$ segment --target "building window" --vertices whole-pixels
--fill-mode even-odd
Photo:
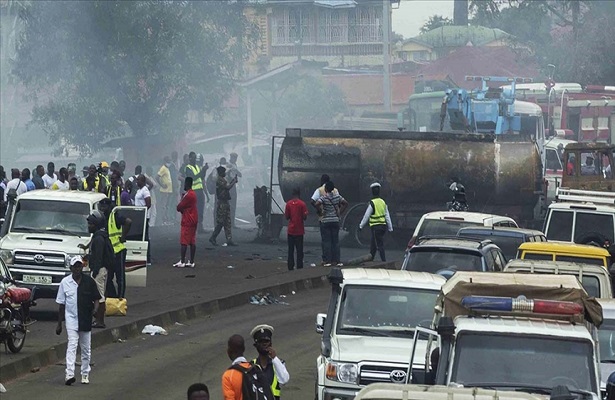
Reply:
[[[350,28],[349,37],[349,41],[355,43],[367,43],[382,42],[383,38],[382,21],[382,7],[376,7],[362,6],[350,11],[349,18],[349,24]]]
[[[276,8],[273,13],[271,18],[272,34],[272,45],[280,45],[295,44],[300,41],[305,44],[314,43],[316,38],[314,26],[315,16],[313,11],[297,8]]]
[[[412,53],[412,57],[413,61],[425,61],[429,60],[429,52],[424,50],[422,51],[413,51]]]
[[[346,10],[320,10],[319,15],[319,22],[318,43],[348,43],[348,14]]]

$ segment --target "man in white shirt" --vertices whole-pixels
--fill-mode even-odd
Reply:
[[[70,385],[75,382],[75,366],[77,346],[81,344],[81,384],[88,384],[89,380],[91,353],[91,340],[92,316],[99,304],[100,294],[95,282],[91,277],[82,273],[83,263],[81,256],[74,256],[70,261],[70,269],[72,274],[62,279],[55,302],[59,304],[58,321],[56,329],[56,335],[62,334],[62,321],[65,320],[68,341],[66,353],[66,367],[65,384]]]
[[[146,179],[145,175],[141,174],[137,176],[136,181],[138,189],[135,195],[135,206],[143,207],[147,207],[146,218],[146,223],[145,240],[149,242],[149,236],[150,214],[152,202],[151,201],[151,195],[149,190],[146,184]],[[147,258],[147,265],[151,264],[151,247],[152,246],[148,245]]]
[[[42,176],[42,179],[46,188],[51,188],[51,187],[58,179],[57,175],[55,173],[55,166],[53,162],[49,162],[48,165],[47,169],[47,173]]]
[[[21,173],[19,169],[13,168],[11,171],[11,180],[6,184],[6,188],[4,194],[4,201],[7,202],[7,196],[8,192],[12,189],[16,189],[18,196],[23,193],[27,192],[27,187],[25,183],[21,179]]]
[[[66,168],[62,167],[59,171],[59,175],[58,180],[55,181],[50,187],[50,189],[55,190],[69,190],[70,188],[69,182],[68,179],[68,172]]]

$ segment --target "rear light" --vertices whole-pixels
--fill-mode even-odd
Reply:
[[[573,302],[563,301],[539,300],[528,299],[522,296],[516,298],[488,296],[467,296],[462,299],[462,304],[466,309],[481,311],[525,312],[558,315],[574,315],[583,313],[583,306]]]

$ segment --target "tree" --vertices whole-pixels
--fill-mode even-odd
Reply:
[[[453,20],[447,17],[444,17],[440,15],[431,15],[428,20],[420,29],[420,33],[425,33],[443,26],[453,25]]]
[[[76,147],[82,155],[98,149],[105,139],[131,134],[138,137],[155,134],[182,135],[186,129],[187,110],[196,109],[220,115],[223,101],[231,92],[247,47],[252,42],[244,40],[252,32],[243,15],[241,2],[153,1],[96,1],[70,2],[34,1],[23,11],[24,29],[20,40],[12,72],[26,85],[28,97],[35,101],[32,123],[40,125],[60,152],[68,147]]]

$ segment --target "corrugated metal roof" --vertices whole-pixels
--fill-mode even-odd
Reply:
[[[429,46],[433,48],[454,47],[458,47],[465,46],[470,43],[475,46],[482,46],[495,40],[506,39],[511,39],[515,37],[497,28],[489,28],[481,26],[443,26],[414,37],[409,40]]]

